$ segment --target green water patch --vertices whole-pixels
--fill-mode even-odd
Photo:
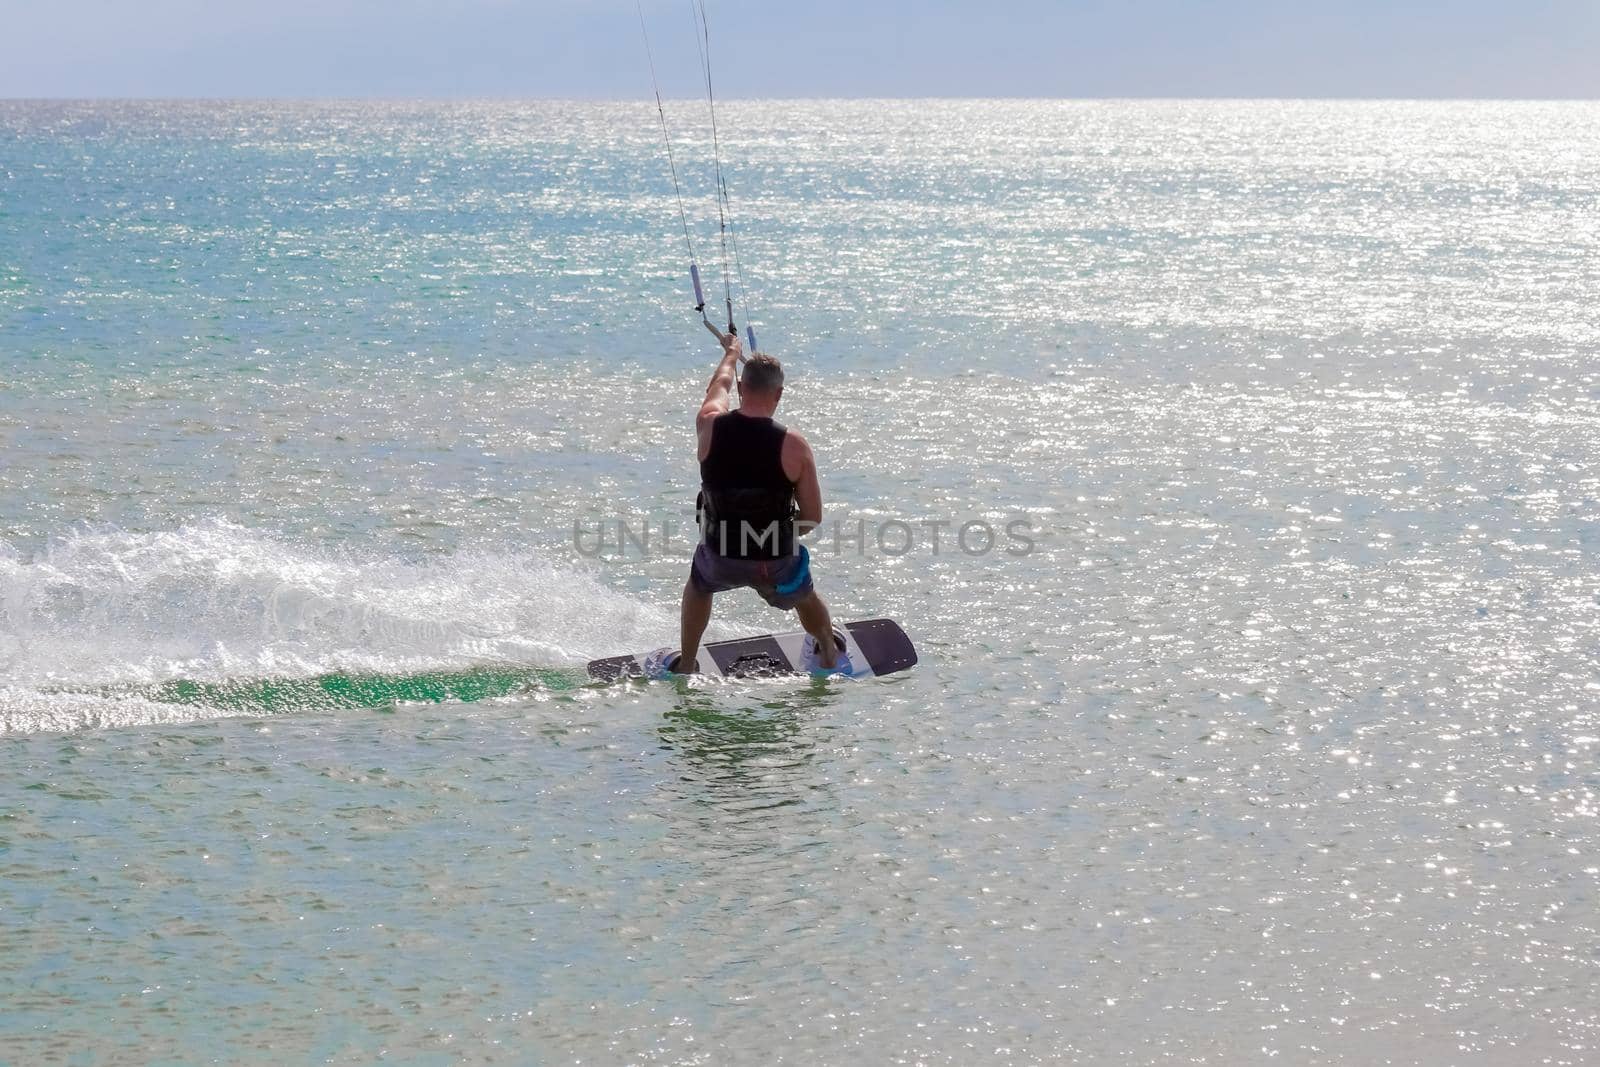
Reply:
[[[389,709],[400,703],[472,703],[536,690],[555,691],[573,690],[585,683],[580,672],[559,668],[495,665],[459,670],[401,674],[335,673],[295,678],[234,679],[218,681],[173,680],[150,686],[119,689],[116,694],[102,690],[102,695],[135,694],[156,702],[190,706],[203,706],[236,713],[269,714],[308,710]]]

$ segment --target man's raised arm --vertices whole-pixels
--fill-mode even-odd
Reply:
[[[704,401],[697,415],[697,425],[708,421],[728,411],[730,394],[736,379],[738,364],[743,358],[741,342],[736,333],[722,334],[714,329],[723,348],[723,355],[707,387]]]

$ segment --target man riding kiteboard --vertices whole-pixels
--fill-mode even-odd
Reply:
[[[822,499],[814,457],[806,438],[772,419],[783,393],[784,372],[778,359],[762,353],[745,358],[737,332],[723,333],[712,327],[724,350],[696,418],[697,449],[702,483],[697,505],[701,537],[682,596],[680,649],[659,649],[645,660],[648,675],[697,672],[701,639],[711,617],[714,594],[742,587],[752,588],[771,606],[796,612],[807,635],[800,669],[814,673],[852,672],[843,641],[833,629],[828,609],[813,587],[808,552],[798,539],[821,523]],[[741,407],[730,411],[730,396],[741,361],[744,367],[737,380]]]

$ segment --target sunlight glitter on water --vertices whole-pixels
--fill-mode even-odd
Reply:
[[[1032,554],[818,552],[818,583],[840,617],[899,617],[923,653],[916,671],[874,684],[571,688],[542,673],[672,640],[683,553],[579,558],[573,516],[682,518],[693,505],[692,422],[710,355],[690,313],[649,111],[629,105],[0,105],[8,200],[31,239],[1,254],[0,721],[6,730],[0,983],[13,993],[0,1048],[26,1062],[132,1040],[155,1060],[222,1046],[363,1063],[385,1048],[443,1060],[752,1060],[779,1048],[796,1061],[1061,1062],[1587,1062],[1600,1021],[1589,1001],[1596,879],[1596,588],[1600,127],[1591,104],[822,103],[729,105],[741,250],[761,335],[790,367],[783,416],[813,441],[833,515],[908,520],[1027,517],[1039,532]],[[721,633],[768,631],[783,617],[733,598]],[[416,693],[485,691],[492,699],[419,704]],[[507,664],[536,670],[525,689],[505,692]],[[708,248],[709,197],[693,216]]]

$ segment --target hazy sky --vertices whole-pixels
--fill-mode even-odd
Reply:
[[[708,0],[719,90],[733,96],[1201,96],[1600,97],[1600,0],[921,0]],[[639,98],[650,91],[635,0],[0,0],[0,97],[97,96],[325,97],[330,96]],[[665,94],[693,95],[696,69],[689,0],[643,0]]]

